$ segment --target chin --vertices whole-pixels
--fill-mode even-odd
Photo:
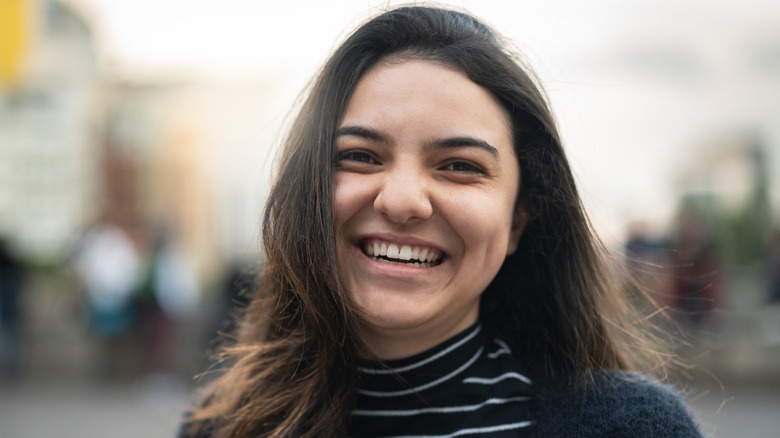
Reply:
[[[432,318],[420,311],[422,306],[406,306],[402,308],[374,310],[369,306],[364,306],[362,316],[364,325],[369,329],[384,331],[402,330],[409,330],[423,325]]]

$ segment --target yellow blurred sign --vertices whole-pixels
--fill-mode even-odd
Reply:
[[[28,34],[28,30],[26,10],[28,0],[0,0],[0,85],[13,85],[18,78],[21,71],[21,65],[26,46]]]

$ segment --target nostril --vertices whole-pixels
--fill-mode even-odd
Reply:
[[[376,197],[374,203],[375,210],[381,213],[391,221],[401,223],[416,219],[424,219],[429,217],[432,213],[432,205],[425,192],[418,188],[411,188],[407,183],[394,187],[385,186]]]

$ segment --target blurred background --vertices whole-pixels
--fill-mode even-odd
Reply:
[[[119,0],[0,0],[0,437],[171,437],[197,383],[192,377],[208,369],[217,331],[230,331],[229,318],[262,261],[258,243],[259,217],[274,165],[275,149],[298,96],[329,52],[356,25],[396,1]],[[780,3],[767,0],[616,1],[606,0],[462,1],[439,2],[464,8],[485,19],[519,46],[547,91],[594,225],[608,246],[669,311],[677,325],[676,351],[693,365],[681,373],[694,409],[709,437],[777,436],[780,407]]]

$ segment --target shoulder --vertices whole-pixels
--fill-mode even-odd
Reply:
[[[606,371],[597,374],[589,385],[585,387],[586,393],[584,399],[587,403],[584,407],[586,412],[595,418],[600,417],[611,428],[611,432],[622,432],[618,436],[649,436],[688,437],[701,435],[691,413],[690,409],[680,394],[671,386],[662,384],[646,376],[616,371]]]
[[[599,372],[573,390],[566,379],[542,378],[537,388],[538,428],[542,436],[561,435],[573,436],[638,437],[698,437],[702,436],[690,410],[682,397],[670,386],[662,384],[646,376],[613,370]]]

